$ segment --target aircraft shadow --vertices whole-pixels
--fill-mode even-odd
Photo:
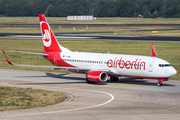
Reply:
[[[72,76],[74,77],[69,76],[65,76],[69,74],[70,73],[60,74],[46,73],[45,74],[47,75],[37,76],[22,76],[21,78],[28,77],[33,77],[31,78],[36,77],[48,77],[55,78],[59,78],[60,81],[60,79],[75,80],[80,80],[83,82],[78,81],[72,82],[46,82],[32,83],[25,83],[15,84],[18,85],[31,85],[46,84],[76,84],[83,83],[87,84],[86,82],[86,78],[84,77],[76,77]],[[105,85],[108,83],[93,82],[92,83],[88,83],[91,85]],[[20,78],[19,76],[15,78]]]
[[[61,79],[62,77],[62,79],[75,80],[84,80],[86,79],[81,77],[77,77],[65,76],[69,74],[70,73],[60,74],[46,73],[45,74],[47,75],[37,76],[19,76],[17,77],[16,75],[16,78],[20,78],[29,77],[33,77],[31,78],[35,77],[33,78],[38,77],[46,77],[57,78]]]
[[[74,84],[85,83],[87,82],[41,82],[39,83],[24,83],[14,84],[17,85],[42,85],[45,84],[43,85],[48,84]]]
[[[76,77],[66,76],[70,73],[59,74],[47,73],[44,73],[47,75],[37,76],[21,76],[24,77],[46,77],[57,78],[61,79],[74,80],[80,80],[84,82],[77,81],[73,82],[49,82],[41,83],[43,82],[39,83],[24,83],[29,85],[42,84],[73,84],[86,83],[86,78],[84,77],[78,77],[74,76]],[[130,78],[123,78],[119,79],[119,81],[115,82],[113,82],[114,83],[120,83],[131,84],[142,85],[153,86],[157,86],[157,82],[156,80],[153,82],[146,80],[142,80]],[[107,85],[108,83],[113,83],[111,82],[110,81],[109,79],[107,82],[103,83],[99,82],[94,82],[88,84],[92,85]],[[176,86],[174,85],[173,85],[163,82],[163,86]]]
[[[122,78],[120,79],[116,82],[113,83],[120,83],[131,84],[142,85],[153,86],[157,86],[157,80],[154,80],[154,82],[146,80],[142,80],[130,78]],[[165,82],[163,82],[163,86],[174,86],[176,85],[169,84]],[[107,83],[111,83],[113,82],[110,82],[108,79]]]
[[[59,78],[71,80],[81,80],[85,81],[85,76],[84,78],[80,77],[77,77],[75,76],[76,77],[72,76],[74,77],[69,76],[65,76],[69,74],[70,73],[64,74],[58,74],[46,73],[47,77],[55,78]]]
[[[58,75],[50,73],[46,73],[47,76],[50,77],[57,78],[61,78],[71,80],[81,80],[85,81],[81,83],[86,83],[86,77],[81,78],[83,77],[78,77],[64,76],[69,74],[58,74]],[[93,82],[88,84],[99,85],[105,85],[108,83],[97,82]]]

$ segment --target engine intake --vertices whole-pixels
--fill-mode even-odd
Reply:
[[[94,82],[106,82],[108,78],[108,74],[106,72],[102,71],[90,71],[87,75],[87,80]]]

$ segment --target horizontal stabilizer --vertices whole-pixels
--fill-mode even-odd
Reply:
[[[29,54],[37,55],[44,56],[49,56],[49,54],[37,53],[29,52],[17,51],[11,51],[10,49],[10,52],[22,53]]]

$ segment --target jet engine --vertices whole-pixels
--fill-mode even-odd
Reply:
[[[87,82],[91,81],[92,82],[106,82],[108,78],[108,74],[106,72],[102,71],[90,71],[89,73],[88,71],[87,78]]]

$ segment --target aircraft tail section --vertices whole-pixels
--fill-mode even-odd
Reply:
[[[55,36],[48,23],[44,15],[45,14],[39,14],[39,18],[41,31],[42,35],[43,43],[45,52],[56,52],[69,51],[69,50],[61,46],[58,42]]]

